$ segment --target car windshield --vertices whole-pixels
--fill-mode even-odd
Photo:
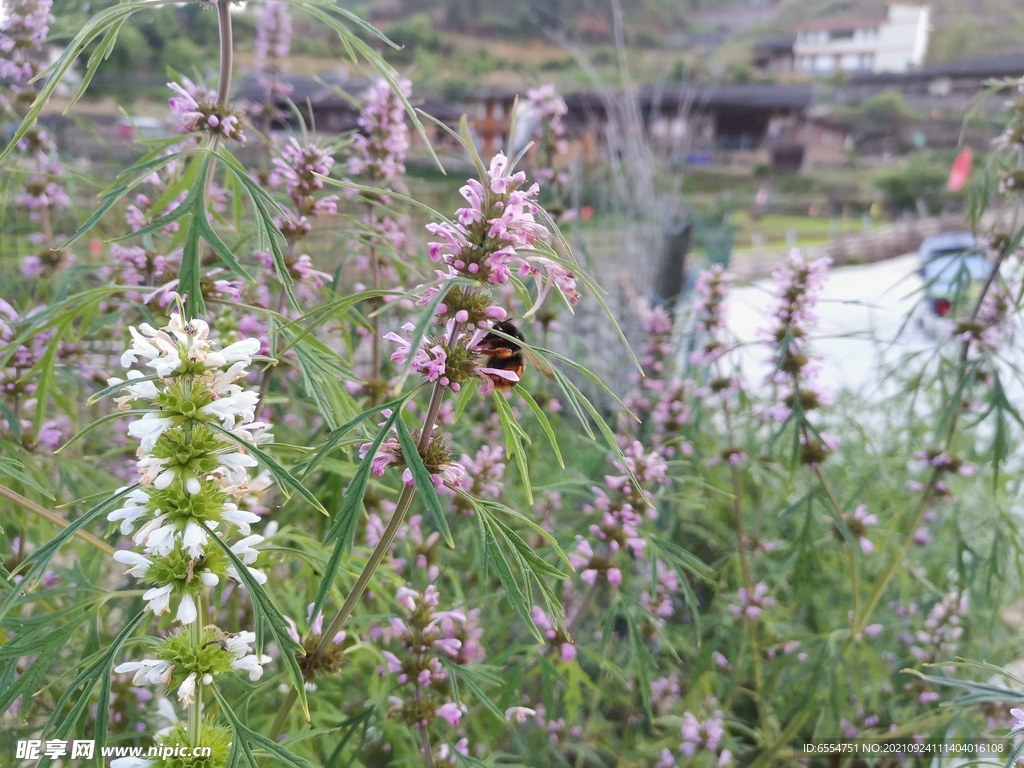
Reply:
[[[930,260],[923,266],[922,275],[925,281],[934,285],[948,285],[968,278],[973,281],[984,280],[989,274],[991,266],[987,259],[979,254],[959,252],[953,255],[942,255]]]
[[[948,247],[929,251],[924,258],[930,262],[936,259],[947,257],[958,256],[966,253],[970,251],[970,247]]]

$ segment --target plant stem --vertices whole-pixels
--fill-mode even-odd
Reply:
[[[254,413],[254,421],[258,421],[266,402],[266,398],[268,393],[274,366],[268,366],[264,371],[261,378],[259,389],[259,398]],[[281,315],[283,311],[286,295],[284,286],[282,283],[278,296],[276,307],[277,314]],[[289,244],[289,254],[291,254],[294,243]]]
[[[566,625],[567,634],[571,635],[576,628],[595,597],[599,586],[597,579],[590,586],[579,606],[569,621]]]
[[[369,583],[374,573],[387,554],[410,508],[416,492],[415,488],[403,485],[395,510],[386,528],[337,614],[322,635],[308,662],[309,667],[313,668],[332,643],[333,638],[350,616]],[[417,447],[421,452],[428,446],[431,433],[445,394],[445,388],[438,379],[433,389]],[[269,738],[275,740],[280,735],[289,712],[297,699],[297,694],[293,687],[289,692],[269,733]],[[451,331],[448,341],[449,348],[454,344],[462,329],[462,324],[456,322]]]
[[[941,467],[934,467],[909,526],[904,529],[903,538],[898,552],[892,556],[881,578],[877,583],[868,600],[861,615],[856,618],[853,629],[853,637],[859,636],[881,598],[884,591],[895,574],[911,544],[913,534],[920,525],[927,510],[927,506],[937,487],[942,471]],[[974,322],[1002,264],[1008,255],[1009,249],[1004,247],[994,265],[976,300],[969,321]],[[968,375],[967,363],[971,341],[962,341],[959,357],[959,375],[954,392],[960,392]],[[954,439],[961,409],[958,406],[951,417],[949,426],[944,437],[944,450],[948,450]]]
[[[749,599],[754,595],[754,585],[749,565],[742,509],[742,500],[743,494],[741,473],[737,464],[731,464],[731,470],[733,493],[733,510],[738,540],[738,553],[742,579]],[[762,698],[763,686],[763,677],[761,665],[761,655],[757,633],[756,622],[747,616],[744,610],[744,624],[751,643],[757,709],[764,738],[768,739],[768,724],[767,709]]]
[[[380,316],[374,311],[371,321],[372,345],[372,359],[370,380],[376,384],[380,377],[381,369]],[[369,247],[369,258],[372,277],[372,286],[375,291],[380,289],[380,265],[376,247],[371,241]],[[375,221],[373,204],[367,204],[367,221]],[[376,407],[379,398],[378,391],[375,385],[370,403]],[[376,309],[379,304],[379,299],[373,299],[371,305]]]
[[[233,42],[232,23],[230,10],[231,0],[217,0],[220,52],[220,65],[217,97],[219,106],[227,106],[230,89],[233,64]]]
[[[0,485],[0,495],[17,505],[47,520],[61,529],[66,529],[70,524],[58,515],[5,486]],[[116,549],[86,531],[78,530],[74,535],[83,541],[109,555],[114,555]]]
[[[430,741],[426,726],[422,722],[418,724],[418,730],[420,731],[421,739],[425,761],[426,768],[435,768]],[[422,699],[422,694],[420,682],[417,681],[415,687],[415,699],[418,709]]]
[[[739,468],[736,464],[731,464],[731,471],[733,491],[733,513],[738,539],[738,551],[741,574],[744,586],[747,590],[749,595],[753,595],[753,582],[748,560],[744,522],[742,512],[742,483]]]
[[[856,619],[859,611],[859,579],[856,554],[852,545],[848,545],[851,576],[853,597],[853,614]]]
[[[202,678],[196,675],[194,700],[189,708],[188,727],[188,740],[191,747],[199,746],[201,741],[202,703],[203,684]],[[202,640],[203,612],[202,598],[201,594],[196,594],[194,598],[196,606],[197,616],[189,627],[190,639],[194,653],[198,656]]]

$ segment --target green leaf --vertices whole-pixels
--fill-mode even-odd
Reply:
[[[151,412],[147,410],[134,409],[126,411],[119,411],[102,416],[94,421],[67,440],[62,446],[54,452],[58,454],[90,432],[105,423],[114,420],[137,415],[141,416]]]
[[[442,535],[449,548],[454,548],[454,543],[436,487],[432,480],[431,474],[426,467],[420,454],[416,443],[403,420],[399,418],[395,422],[398,434],[398,438],[406,464],[411,471],[416,490],[419,491],[435,527]]]
[[[552,370],[560,387],[570,401],[581,422],[587,426],[587,430],[592,436],[585,414],[589,415],[600,431],[606,443],[620,462],[637,489],[642,487],[626,460],[618,443],[614,431],[609,427],[595,407],[561,371],[553,368]]]
[[[558,556],[568,567],[571,572],[575,570],[564,552],[553,535],[537,523],[518,511],[497,502],[480,499],[474,501],[489,510],[503,513],[523,522],[535,532],[546,540]]]
[[[335,546],[322,576],[314,602],[311,615],[316,616],[322,608],[335,581],[343,557],[351,552],[359,519],[362,502],[372,469],[372,462],[380,446],[391,431],[395,422],[400,419],[401,406],[388,417],[383,426],[371,442],[368,451],[360,463],[345,493],[343,505],[337,514],[324,542],[335,541]],[[353,426],[375,411],[369,411],[346,427]]]
[[[472,400],[478,385],[479,381],[475,379],[463,383],[457,398],[452,423],[457,423]]]
[[[45,735],[52,738],[65,739],[72,731],[91,703],[91,694],[97,683],[101,684],[94,732],[96,740],[105,743],[107,726],[109,719],[109,705],[111,678],[114,659],[125,642],[147,616],[146,611],[141,611],[125,625],[123,629],[98,658],[82,671],[71,684],[55,705],[53,712],[43,729]],[[74,698],[74,703],[71,710],[61,717],[65,707]],[[45,758],[39,765],[48,765],[53,761]]]
[[[232,741],[231,755],[236,756],[236,749],[252,767],[258,765],[255,757],[252,752],[252,747],[256,747],[265,753],[275,758],[289,768],[313,768],[312,764],[291,752],[281,744],[248,728],[240,719],[216,686],[210,686],[221,708],[231,727],[234,734]],[[229,765],[237,764],[239,757],[229,758]]]
[[[61,248],[67,248],[95,226],[106,213],[133,188],[144,182],[148,177],[161,168],[175,161],[192,155],[202,150],[196,148],[164,155],[160,155],[147,161],[140,162],[121,172],[113,182],[117,185],[100,196],[100,205],[69,239],[62,244]]]
[[[99,12],[88,21],[76,35],[57,60],[48,67],[34,79],[41,79],[45,78],[45,82],[9,143],[0,154],[0,163],[11,153],[35,122],[42,110],[77,58],[94,39],[105,34],[113,27],[122,23],[134,13],[145,8],[168,4],[168,0],[136,0],[132,2],[124,2]],[[87,70],[75,95],[65,110],[70,109],[85,91],[95,70]],[[104,50],[102,43],[97,52]]]
[[[519,424],[510,406],[501,391],[495,389],[492,393],[492,400],[495,405],[503,431],[506,443],[505,447],[508,457],[515,460],[521,476],[523,488],[528,503],[532,506],[534,501],[526,453],[523,447],[523,440],[529,443],[529,437]]]
[[[446,657],[441,657],[441,661],[447,670],[452,683],[453,697],[457,703],[461,703],[458,693],[458,685],[463,684],[472,692],[478,702],[500,722],[505,723],[506,719],[502,711],[486,693],[478,680],[475,667],[483,667],[487,666],[488,670],[493,669],[487,665],[478,664],[470,665],[462,665],[456,664]],[[503,680],[499,675],[488,675],[484,677],[492,684],[500,685]]]
[[[520,395],[534,414],[541,426],[554,452],[560,467],[564,470],[565,466],[557,441],[554,431],[546,415],[543,410],[531,395],[522,386],[514,387],[516,393]]]
[[[206,311],[205,302],[200,288],[201,274],[201,269],[199,249],[200,233],[200,212],[196,211],[189,224],[183,247],[177,290],[186,301],[185,308],[189,318],[201,317]]]
[[[51,493],[22,471],[25,468],[23,464],[15,460],[0,456],[0,474],[4,474],[15,479],[36,491],[52,501],[56,499]]]
[[[532,609],[527,604],[526,597],[521,589],[503,552],[495,534],[493,518],[482,508],[477,507],[476,513],[487,557],[494,563],[499,579],[514,610],[539,643],[543,643],[544,639],[532,618]]]
[[[394,399],[375,407],[369,408],[347,423],[332,431],[325,442],[313,457],[297,465],[296,469],[301,467],[301,475],[303,479],[315,470],[319,465],[355,427],[372,416],[385,410],[390,409],[394,411],[400,410],[415,393],[415,391],[404,396]]]
[[[30,592],[45,572],[51,560],[69,539],[96,519],[105,509],[121,500],[138,487],[137,483],[122,490],[93,507],[61,531],[52,539],[31,553],[20,565],[17,571],[23,571],[28,567],[23,579],[0,606],[0,619],[4,618],[15,604],[19,603],[21,596]]]
[[[190,163],[181,182],[182,186],[188,186],[189,190],[185,198],[180,204],[165,214],[153,220],[138,230],[112,239],[111,242],[119,242],[140,237],[153,233],[171,223],[182,220],[186,215],[194,214],[205,192],[205,181],[212,158],[210,154],[206,153],[201,160]]]
[[[212,422],[207,425],[221,433],[234,442],[242,446],[267,468],[282,487],[282,491],[289,497],[289,489],[296,492],[322,514],[329,516],[328,512],[309,490],[270,455],[253,444],[238,437],[229,431]]]
[[[337,32],[349,53],[357,51],[378,73],[388,84],[393,92],[402,102],[416,130],[420,135],[424,145],[442,172],[445,172],[433,149],[433,145],[409,100],[402,92],[398,85],[398,75],[374,49],[341,23],[324,10],[324,6],[300,0],[287,0],[293,5],[325,23]],[[325,7],[332,11],[341,12],[347,19],[356,23],[365,30],[372,30],[374,35],[393,47],[397,46],[370,26],[350,12],[346,12],[332,4]]]
[[[6,403],[0,402],[0,411],[8,425],[8,429],[15,441],[19,444],[23,442],[23,435],[20,421],[9,406]]]
[[[205,206],[201,206],[201,216],[198,216],[200,234],[213,250],[232,271],[251,282],[255,282],[254,278],[244,269],[231,250],[223,241],[210,224],[206,215]]]
[[[267,627],[278,646],[281,662],[287,667],[306,718],[309,719],[309,711],[302,673],[296,658],[296,653],[304,653],[302,646],[290,636],[288,626],[283,616],[262,586],[253,576],[249,569],[231,549],[229,545],[216,535],[204,524],[209,536],[220,548],[233,565],[240,581],[249,594],[253,607],[255,630],[257,634],[257,645],[262,652],[263,644],[263,626]]]

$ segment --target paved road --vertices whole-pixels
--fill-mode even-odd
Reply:
[[[877,362],[896,363],[905,353],[928,351],[936,348],[936,342],[911,322],[899,333],[906,317],[914,309],[920,295],[921,281],[916,272],[917,255],[909,254],[887,261],[868,265],[836,268],[829,273],[817,309],[820,321],[812,334],[812,353],[821,358],[822,383],[833,392],[845,387],[866,395],[878,395]],[[742,343],[758,339],[758,330],[768,326],[767,315],[775,304],[770,279],[733,291],[725,307],[728,327]],[[763,346],[741,350],[739,356],[745,375],[759,382],[769,369],[765,361],[767,354]]]

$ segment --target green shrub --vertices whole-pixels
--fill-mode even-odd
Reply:
[[[948,201],[956,197],[954,193],[949,192],[945,186],[949,173],[949,167],[928,156],[915,156],[903,167],[882,173],[873,180],[873,185],[881,191],[887,207],[898,212],[916,210],[917,199],[922,199],[930,212],[936,212]]]

